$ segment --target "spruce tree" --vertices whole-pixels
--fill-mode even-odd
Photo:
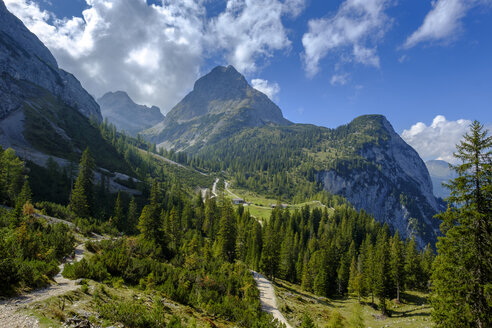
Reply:
[[[236,220],[234,212],[231,205],[229,201],[223,199],[223,205],[221,218],[219,224],[218,241],[219,247],[219,251],[222,258],[227,261],[232,262],[235,258],[236,237],[237,233]]]
[[[376,275],[375,280],[374,291],[379,300],[380,305],[380,309],[383,314],[386,314],[387,311],[386,306],[386,300],[391,296],[392,284],[391,274],[390,255],[389,243],[387,234],[384,229],[379,232],[377,239],[375,251],[375,263],[374,261]]]
[[[26,179],[22,188],[18,196],[17,197],[15,207],[15,215],[19,216],[22,214],[23,208],[26,203],[31,201],[32,193],[27,179]]]
[[[119,230],[121,230],[123,226],[124,222],[124,211],[123,202],[121,198],[121,194],[122,193],[118,192],[116,201],[115,202],[114,212],[112,217],[111,218],[111,225],[115,228]]]
[[[137,204],[134,197],[132,197],[129,204],[127,220],[127,232],[131,234],[132,234],[136,233],[139,215],[138,217],[138,209]]]
[[[492,170],[492,138],[480,123],[476,121],[471,124],[470,131],[457,146],[457,151],[454,155],[461,163],[452,167],[458,174],[457,178],[452,180],[446,186],[451,190],[451,196],[446,200],[456,206],[449,206],[445,212],[437,216],[442,220],[441,229],[444,236],[440,238],[436,246],[438,254],[434,262],[432,278],[433,291],[431,301],[433,307],[432,316],[438,327],[492,327]]]
[[[399,236],[399,232],[397,230],[392,239],[391,246],[391,273],[393,281],[395,284],[396,293],[397,301],[400,301],[400,293],[403,289],[405,281],[405,256],[403,244]]]
[[[280,251],[278,241],[278,237],[277,233],[274,228],[274,224],[272,218],[267,224],[265,230],[260,265],[261,270],[272,280],[277,272],[280,260]]]
[[[70,207],[79,217],[88,217],[93,214],[93,185],[95,164],[89,149],[87,148],[82,154],[79,166],[79,172],[70,199]]]
[[[422,287],[422,268],[421,259],[414,236],[406,243],[405,254],[405,267],[404,265],[405,273],[405,277],[406,287],[409,289],[414,290]]]

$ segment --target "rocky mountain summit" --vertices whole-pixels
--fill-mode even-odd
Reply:
[[[22,22],[8,11],[4,3],[0,0],[0,96],[2,100],[0,104],[0,118],[4,117],[14,110],[20,107],[24,99],[24,89],[16,81],[28,82],[46,90],[58,97],[65,103],[75,108],[86,117],[94,117],[97,121],[102,119],[98,104],[82,87],[79,81],[71,74],[59,68],[57,62],[50,52],[40,40],[24,26]]]
[[[269,99],[266,95],[250,86],[244,77],[232,66],[218,66],[209,73],[196,81],[193,90],[180,101],[166,116],[164,121],[144,132],[146,137],[161,147],[181,150],[189,147],[198,148],[205,144],[219,140],[235,133],[244,128],[271,125],[288,125],[292,123],[284,118],[279,107]]]
[[[154,106],[150,107],[136,104],[125,91],[117,91],[115,92],[109,92],[105,94],[100,98],[97,101],[100,106],[103,118],[114,124],[118,130],[123,130],[133,136],[137,135],[141,131],[153,126],[164,120],[164,116],[158,107]]]
[[[383,115],[365,115],[355,119],[349,124],[340,128],[342,135],[346,134],[345,143],[353,147],[354,155],[354,160],[345,160],[341,161],[331,169],[319,171],[317,177],[327,191],[343,196],[358,209],[363,209],[379,220],[388,223],[394,230],[398,229],[404,237],[416,236],[417,242],[423,247],[428,241],[435,241],[439,230],[439,221],[432,218],[443,206],[434,196],[432,182],[425,164],[414,149],[403,141]]]

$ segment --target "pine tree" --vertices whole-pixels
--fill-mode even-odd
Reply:
[[[136,233],[139,215],[138,217],[138,209],[137,204],[134,197],[132,197],[129,204],[127,220],[127,232],[131,234],[132,234]]]
[[[85,195],[83,184],[81,179],[77,179],[74,187],[71,194],[70,201],[70,208],[77,216],[82,217],[90,217],[90,212],[86,194]]]
[[[277,234],[274,228],[274,224],[272,218],[267,224],[265,229],[263,245],[260,264],[261,269],[269,278],[273,280],[276,273],[278,269],[280,258],[280,253]]]
[[[375,271],[376,275],[374,289],[375,295],[379,298],[380,308],[382,313],[386,315],[386,300],[391,296],[392,284],[391,274],[390,255],[389,243],[387,234],[384,229],[379,232],[377,239],[375,251]]]
[[[358,288],[357,287],[357,277],[359,273],[357,269],[357,261],[355,260],[355,256],[354,256],[351,263],[350,264],[350,272],[349,277],[348,290],[349,294],[356,294]]]
[[[405,282],[405,273],[404,266],[405,262],[403,242],[401,240],[399,236],[399,232],[397,230],[392,239],[391,246],[391,270],[392,278],[395,284],[397,300],[399,303],[400,299],[400,292],[403,291],[403,287]]]
[[[110,220],[113,227],[119,230],[121,230],[123,226],[124,216],[124,212],[123,201],[122,201],[120,192],[118,192],[116,201],[115,202],[114,212],[113,215]]]
[[[178,210],[174,206],[170,212],[165,221],[164,219],[165,224],[164,231],[165,231],[169,241],[170,245],[170,249],[176,253],[179,249],[181,238],[181,221]]]
[[[421,265],[420,258],[415,239],[415,237],[411,237],[413,238],[407,243],[405,251],[405,263],[404,268],[406,279],[405,278],[406,285],[408,289],[415,289],[421,286]]]
[[[27,179],[26,179],[22,188],[20,192],[17,197],[14,211],[16,216],[20,216],[22,214],[24,205],[28,202],[32,201],[31,200],[32,195],[30,187]]]
[[[79,217],[88,217],[93,214],[93,184],[95,164],[89,149],[88,147],[82,154],[79,166],[79,171],[75,185],[72,191],[70,202],[70,207]]]
[[[24,163],[15,155],[15,151],[10,148],[0,152],[0,202],[3,202],[9,205],[15,205],[16,197],[21,190],[24,183],[24,177],[23,173],[24,169]]]
[[[432,316],[438,327],[492,327],[492,181],[492,138],[479,122],[475,121],[471,125],[470,131],[457,146],[455,157],[462,163],[452,167],[458,174],[457,178],[450,181],[447,186],[451,192],[448,202],[458,205],[455,207],[449,206],[446,212],[437,215],[442,221],[441,230],[444,235],[436,245],[438,254],[434,262],[434,268],[432,276],[433,291],[431,301],[433,307]]]
[[[219,247],[219,251],[223,259],[227,261],[232,262],[235,258],[235,252],[237,229],[236,224],[236,220],[234,212],[229,201],[223,199],[223,205],[221,218],[219,224],[218,241]]]

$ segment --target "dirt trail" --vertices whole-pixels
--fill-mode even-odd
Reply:
[[[76,246],[75,251],[75,256],[66,260],[66,261],[59,265],[60,271],[54,278],[55,284],[42,289],[35,290],[27,294],[8,299],[0,302],[0,328],[29,328],[40,327],[37,319],[22,312],[26,307],[35,302],[42,301],[50,297],[61,295],[77,289],[80,285],[77,285],[78,280],[72,280],[65,278],[61,274],[66,263],[72,263],[80,261],[83,257],[85,252],[84,241]],[[94,239],[98,240],[104,237],[96,235]]]
[[[232,196],[237,199],[241,199],[242,198],[232,192],[229,188],[230,184],[226,181],[224,182],[225,186],[225,190]]]
[[[286,328],[293,328],[291,326],[283,315],[278,308],[277,302],[274,289],[271,283],[262,275],[254,271],[251,271],[253,275],[255,281],[260,292],[260,301],[262,306],[262,310],[271,314],[272,314],[274,318],[285,324]]]

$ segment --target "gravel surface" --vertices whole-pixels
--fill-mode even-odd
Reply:
[[[277,302],[274,289],[270,281],[269,281],[262,275],[254,271],[252,271],[253,276],[258,288],[260,292],[260,299],[263,311],[267,312],[273,315],[274,318],[285,324],[286,328],[293,328],[291,326],[283,315],[278,308]]]

